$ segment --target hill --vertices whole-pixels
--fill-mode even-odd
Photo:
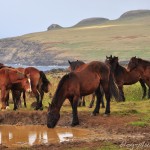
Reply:
[[[1,63],[17,63],[29,65],[68,65],[68,60],[82,60],[88,62],[94,60],[105,60],[106,55],[114,55],[119,56],[120,60],[123,61],[129,60],[133,56],[137,56],[146,59],[150,59],[150,16],[147,12],[147,15],[142,15],[143,11],[132,11],[124,14],[119,18],[115,20],[109,20],[104,23],[100,24],[86,25],[75,26],[71,28],[64,28],[57,30],[50,30],[43,32],[34,33],[12,38],[4,39],[0,39],[0,57]],[[132,19],[122,19],[131,17],[132,15]]]
[[[73,27],[77,27],[88,26],[96,25],[104,23],[110,20],[106,18],[89,18],[87,19],[81,20],[80,22],[73,26]]]
[[[119,19],[134,19],[138,18],[138,20],[141,16],[142,17],[150,16],[150,10],[134,10],[126,12],[125,13],[121,15]]]

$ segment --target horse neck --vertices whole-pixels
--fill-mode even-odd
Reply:
[[[18,81],[12,84],[12,89],[14,90],[18,90],[22,89],[22,85],[21,81]]]
[[[9,77],[12,83],[17,81],[20,80],[24,79],[25,78],[24,74],[17,72],[12,72],[14,71],[10,72],[12,71],[7,72],[9,73]]]
[[[141,70],[142,71],[143,69],[144,71],[146,67],[150,66],[150,61],[146,61],[146,60],[139,59],[139,64],[138,62],[137,68]]]
[[[57,90],[52,100],[52,105],[54,105],[57,109],[58,107],[59,112],[66,98],[65,94],[64,96],[64,92],[61,88],[61,90],[57,92]]]

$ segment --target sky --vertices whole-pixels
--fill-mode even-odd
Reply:
[[[52,24],[58,24],[64,27],[69,27],[74,25],[83,19],[94,17],[100,17],[107,18],[113,20],[118,18],[125,12],[130,10],[145,9],[149,9],[150,11],[150,0],[0,0],[0,39],[9,37],[13,37],[22,35],[30,33],[37,32],[46,31],[48,27]]]

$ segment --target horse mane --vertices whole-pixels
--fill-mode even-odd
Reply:
[[[59,82],[57,87],[56,91],[52,100],[52,105],[53,105],[57,104],[58,100],[58,97],[57,97],[65,81],[69,79],[70,78],[70,74],[73,74],[71,73],[64,75]]]
[[[139,58],[137,58],[139,62],[143,63],[145,65],[150,65],[150,61]]]

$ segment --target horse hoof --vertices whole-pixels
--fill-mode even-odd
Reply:
[[[110,116],[110,114],[105,114],[102,116],[106,117]]]
[[[8,106],[6,106],[6,110],[9,110],[11,108]]]
[[[42,111],[43,109],[43,107],[38,108]]]
[[[76,123],[72,123],[71,126],[73,127],[80,124],[78,123],[80,122],[74,122]]]

